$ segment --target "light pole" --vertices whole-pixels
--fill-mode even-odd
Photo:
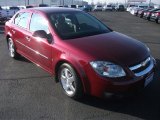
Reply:
[[[151,5],[151,0],[149,2],[149,8]]]
[[[64,0],[63,1],[63,7],[64,5]]]
[[[42,0],[42,4],[45,2]]]
[[[29,4],[29,0],[27,2],[28,6]]]

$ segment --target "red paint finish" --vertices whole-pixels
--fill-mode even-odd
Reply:
[[[70,39],[64,40],[57,34],[57,32],[48,19],[47,15],[53,12],[57,13],[58,12],[79,12],[81,11],[71,9],[45,8],[47,9],[41,8],[36,9],[32,8],[34,9],[23,10],[17,13],[24,12],[28,12],[32,15],[28,18],[27,26],[26,30],[14,24],[14,19],[16,15],[8,22],[7,22],[5,26],[5,30],[6,37],[11,37],[16,45],[17,52],[28,59],[41,67],[45,70],[54,75],[56,75],[56,67],[59,62],[66,62],[72,65],[75,69],[79,75],[82,82],[85,93],[100,97],[104,95],[107,92],[116,93],[129,91],[131,89],[137,89],[137,87],[143,87],[146,77],[153,73],[153,69],[144,75],[138,77],[128,68],[130,67],[139,64],[147,58],[151,56],[149,52],[144,44],[134,39],[117,32],[112,31],[105,33],[77,38]],[[91,61],[109,61],[113,63],[117,64],[123,68],[126,74],[126,76],[119,78],[112,78],[100,76],[98,73],[97,74],[90,64]],[[48,28],[52,36],[52,42],[50,43],[43,39],[33,37],[33,32],[30,31],[30,21],[31,17],[35,13],[41,15],[47,21]]]

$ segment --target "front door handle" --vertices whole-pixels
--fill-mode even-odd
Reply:
[[[16,32],[16,31],[12,29],[13,34],[17,33]]]
[[[27,36],[25,37],[27,41],[30,41],[30,37]]]

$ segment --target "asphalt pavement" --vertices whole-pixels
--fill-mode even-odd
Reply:
[[[101,99],[89,96],[87,96],[82,99],[78,101],[73,100],[65,96],[59,83],[54,82],[54,76],[51,76],[46,72],[29,61],[23,58],[18,60],[14,60],[9,57],[6,42],[3,33],[4,29],[3,26],[0,26],[0,120],[144,120],[160,120],[160,24],[158,24],[133,16],[126,12],[94,12],[92,14],[102,21],[108,26],[114,30],[138,39],[149,46],[152,54],[156,60],[158,68],[153,81],[149,86],[137,94],[129,96],[121,97],[114,97],[105,99]]]

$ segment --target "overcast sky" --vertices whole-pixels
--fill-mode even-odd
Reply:
[[[109,3],[111,2],[114,3],[120,2],[118,3],[122,2],[120,3],[126,3],[124,2],[129,0],[84,0],[87,1],[90,3],[93,1],[94,3],[99,2],[105,2],[105,1]],[[160,0],[151,0],[151,2],[158,4],[160,4]],[[148,2],[150,0],[145,0]]]

